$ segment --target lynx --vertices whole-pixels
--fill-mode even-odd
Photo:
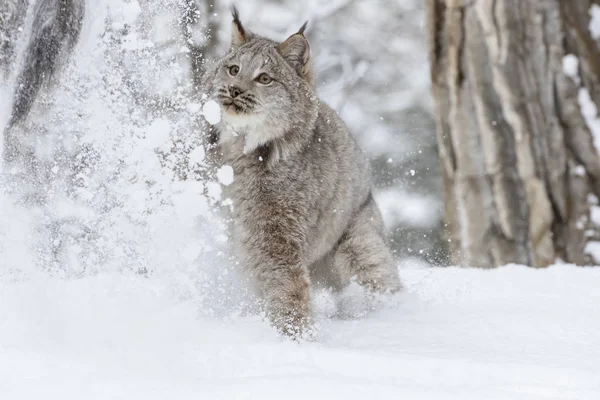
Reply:
[[[230,165],[234,171],[234,181],[223,193],[232,200],[233,241],[240,261],[256,283],[270,321],[283,334],[298,338],[313,332],[314,323],[311,311],[310,284],[315,282],[340,290],[353,280],[372,292],[396,292],[401,286],[394,261],[384,238],[382,217],[372,195],[369,163],[338,115],[317,97],[315,89],[309,42],[304,35],[306,25],[282,43],[259,36],[244,28],[234,7],[232,27],[232,40],[229,52],[208,69],[203,80],[203,91],[221,106],[222,120],[213,126],[210,138],[212,158],[217,165]]]

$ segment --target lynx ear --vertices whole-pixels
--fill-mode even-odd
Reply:
[[[298,73],[302,77],[308,81],[312,85],[314,85],[314,77],[310,60],[310,46],[308,41],[304,35],[304,32],[307,26],[307,21],[297,33],[292,35],[285,41],[278,46],[278,51],[284,58]]]
[[[234,5],[232,8],[232,13],[233,19],[232,24],[232,28],[231,47],[238,47],[246,43],[249,39],[250,35],[248,31],[244,28],[239,18],[239,14],[237,9]]]

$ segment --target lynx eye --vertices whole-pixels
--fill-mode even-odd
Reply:
[[[260,83],[264,85],[266,85],[270,84],[273,80],[270,76],[265,73],[263,73],[259,75],[256,80]]]
[[[229,67],[229,72],[231,76],[235,76],[239,73],[240,69],[239,66],[235,65],[233,65]]]

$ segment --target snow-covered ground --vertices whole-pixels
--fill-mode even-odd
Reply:
[[[197,112],[213,117],[210,107],[201,109],[191,97],[185,47],[172,39],[177,0],[137,1],[97,0],[85,2],[89,8],[78,45],[59,81],[33,110],[27,130],[41,160],[54,174],[22,177],[45,202],[28,206],[19,201],[23,184],[13,182],[13,168],[4,170],[0,180],[0,400],[187,399],[475,399],[600,399],[600,268],[580,268],[563,265],[541,270],[513,266],[492,270],[424,268],[407,261],[399,268],[407,290],[364,314],[361,293],[353,288],[343,295],[344,311],[354,311],[360,317],[337,319],[334,297],[328,292],[315,292],[314,303],[320,328],[318,341],[297,343],[280,338],[249,302],[246,286],[223,251],[228,239],[211,211],[222,186],[232,182],[231,169],[220,169],[214,183],[199,177],[205,153],[193,124]],[[389,224],[433,225],[435,200],[418,201],[393,187],[377,196]],[[9,118],[15,71],[0,80],[0,133]],[[136,96],[135,88],[159,100],[168,95],[172,107],[161,108]],[[577,75],[577,59],[566,58],[565,67],[572,77]],[[597,109],[589,107],[588,123],[598,120]],[[414,47],[401,40],[394,45],[410,53]],[[379,129],[369,128],[369,141],[387,143],[372,136]],[[426,69],[419,67],[419,74],[428,80]],[[377,11],[367,1],[365,11]],[[327,48],[319,58],[327,62]],[[357,109],[348,104],[346,114]]]
[[[160,279],[106,274],[74,280],[42,278],[15,281],[4,278],[0,283],[0,399],[146,399],[442,399],[600,399],[600,269],[557,266],[542,270],[511,266],[495,270],[400,268],[408,289],[391,303],[360,318],[343,320],[323,316],[328,307],[323,295],[317,303],[320,312],[321,336],[318,342],[297,343],[281,339],[258,315],[208,318],[192,303],[174,299],[168,286]]]

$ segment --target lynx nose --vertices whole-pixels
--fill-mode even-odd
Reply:
[[[233,85],[229,87],[229,92],[232,98],[235,98],[244,92],[238,87]]]

